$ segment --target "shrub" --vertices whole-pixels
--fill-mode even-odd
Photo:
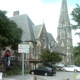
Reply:
[[[4,78],[5,77],[13,75],[21,75],[22,73],[22,66],[20,65],[18,66],[14,66],[8,67],[6,71],[4,72],[3,73]],[[29,73],[29,69],[25,68],[24,69],[24,74],[28,74]]]

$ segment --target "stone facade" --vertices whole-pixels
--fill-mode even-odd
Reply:
[[[25,59],[25,66],[28,66],[32,68],[35,68],[35,66],[38,67],[37,63],[41,62],[40,61],[40,55],[44,49],[48,49],[52,51],[56,51],[57,50],[56,47],[57,44],[52,35],[53,34],[48,33],[46,30],[45,24],[43,23],[39,25],[35,25],[32,21],[28,16],[29,15],[26,14],[22,15],[17,15],[10,18],[10,20],[14,20],[12,21],[16,22],[17,26],[22,28],[23,30],[22,41],[24,41],[26,45],[27,43],[29,46],[29,54],[25,54],[24,61]],[[18,59],[21,60],[22,60],[21,57],[22,59],[22,55],[19,55]]]

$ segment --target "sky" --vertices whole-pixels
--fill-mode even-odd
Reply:
[[[8,17],[12,17],[13,16],[13,12],[15,11],[19,11],[21,16],[21,14],[27,14],[33,22],[35,25],[42,24],[44,21],[47,32],[51,33],[56,41],[57,35],[57,30],[59,18],[61,6],[62,0],[0,0],[0,10],[7,11],[7,15]],[[70,20],[70,23],[74,23],[75,22],[71,20],[72,16],[70,15],[72,10],[76,7],[76,3],[80,3],[80,0],[67,0],[68,11]],[[74,46],[78,43],[76,42],[79,42],[79,37],[74,35],[75,33],[76,32],[72,31],[73,46]]]

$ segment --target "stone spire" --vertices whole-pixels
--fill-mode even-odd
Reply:
[[[63,63],[64,63],[68,64],[66,65],[73,64],[73,57],[72,44],[72,35],[71,31],[70,22],[68,14],[67,4],[67,0],[62,0],[62,3],[60,13],[59,22],[57,30],[57,34],[58,32],[57,37],[58,45],[59,49],[61,52],[62,53],[66,55],[67,56],[63,57]]]
[[[66,0],[62,0],[62,3],[60,13],[59,22],[58,27],[63,27],[70,26],[70,22],[68,14],[67,3],[67,1]]]

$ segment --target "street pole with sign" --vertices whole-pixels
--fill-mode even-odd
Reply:
[[[18,47],[18,52],[21,53],[22,53],[22,80],[24,80],[24,53],[29,53],[29,45],[22,43],[24,44],[19,44]]]

